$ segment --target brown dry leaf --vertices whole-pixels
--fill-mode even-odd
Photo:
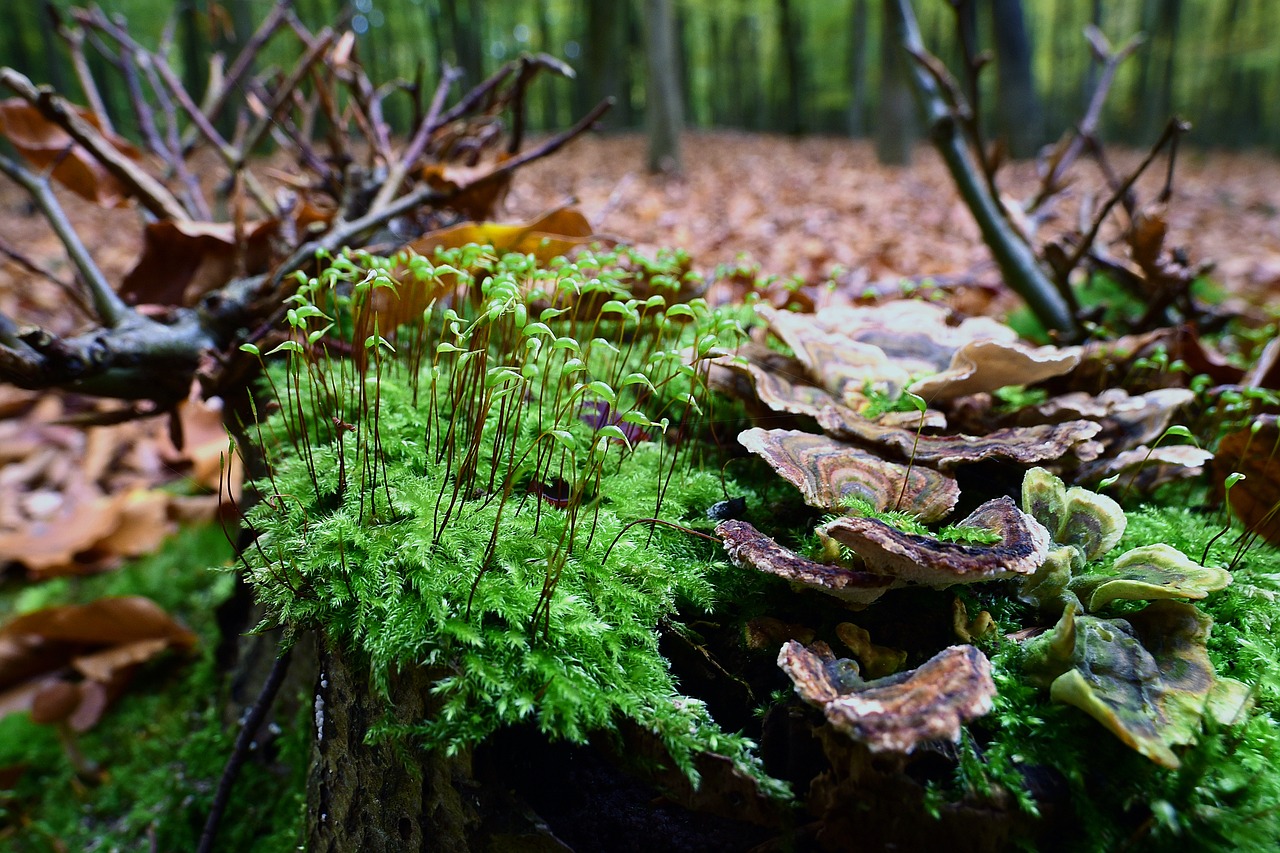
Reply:
[[[420,177],[434,188],[448,196],[443,203],[457,211],[468,219],[478,222],[489,219],[505,197],[511,182],[511,172],[494,174],[494,167],[507,157],[503,155],[497,164],[488,164],[480,166],[465,166],[435,163],[424,166],[420,171]]]
[[[1260,415],[1250,427],[1228,434],[1219,444],[1213,466],[1219,489],[1232,472],[1245,475],[1227,493],[1231,508],[1248,530],[1256,532],[1269,542],[1280,545],[1280,418],[1275,415]]]
[[[171,448],[163,417],[140,417],[111,403],[87,402],[53,393],[43,395],[26,409],[15,408],[13,417],[0,420],[0,563],[20,563],[36,578],[101,571],[114,565],[121,558],[153,551],[173,528],[172,520],[212,517],[217,509],[219,454],[228,447],[217,402],[190,401],[179,413],[190,441],[185,455]],[[188,466],[214,496],[179,496],[155,488]],[[131,418],[108,426],[74,427],[67,420],[109,418],[118,412]],[[232,498],[239,487],[241,476],[237,459],[231,472]]]
[[[560,207],[526,223],[467,222],[455,225],[428,233],[410,243],[408,248],[431,259],[438,248],[450,249],[473,243],[479,245],[492,245],[500,254],[509,252],[534,255],[541,264],[548,264],[553,258],[566,254],[576,247],[592,242],[614,243],[613,239],[596,235],[584,215],[573,207]]]
[[[203,295],[224,285],[237,275],[263,272],[270,263],[271,240],[278,231],[278,221],[268,220],[246,224],[241,235],[242,241],[237,243],[235,226],[231,223],[158,221],[146,225],[142,252],[133,268],[125,275],[120,288],[120,295],[131,303],[192,306]]]
[[[132,596],[102,599],[89,604],[48,608],[20,616],[0,628],[0,715],[27,710],[37,722],[66,722],[73,730],[82,731],[95,724],[111,701],[121,693],[136,667],[168,649],[189,650],[196,644],[196,636],[171,618],[149,598]]]
[[[53,179],[81,197],[105,207],[120,207],[126,203],[127,188],[87,151],[76,143],[63,129],[46,119],[36,108],[20,98],[0,100],[0,132],[26,160],[42,171],[52,166]],[[103,135],[121,153],[137,162],[142,159],[140,152],[127,141],[116,135]],[[101,126],[95,114],[81,108],[76,109],[80,116],[101,131]]]
[[[996,693],[988,659],[973,646],[950,646],[916,669],[871,681],[864,681],[852,661],[837,660],[826,643],[816,643],[809,649],[794,641],[782,646],[777,663],[792,680],[797,694],[807,703],[821,709],[830,725],[876,752],[911,753],[919,744],[941,740],[959,741],[962,724],[990,712]]]

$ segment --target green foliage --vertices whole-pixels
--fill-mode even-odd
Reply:
[[[0,607],[9,613],[65,604],[80,604],[111,595],[138,594],[151,597],[189,626],[201,637],[195,661],[180,661],[169,655],[145,666],[116,705],[109,710],[98,725],[75,740],[80,751],[106,773],[101,784],[88,788],[78,781],[52,727],[35,724],[25,714],[0,718],[0,766],[29,765],[13,791],[0,795],[0,822],[21,821],[22,832],[0,842],[15,853],[67,850],[132,850],[153,832],[158,850],[193,850],[236,734],[222,717],[220,679],[213,653],[219,639],[214,610],[231,593],[231,576],[204,571],[209,564],[229,560],[232,548],[216,525],[183,530],[154,555],[133,562],[112,573],[82,578],[64,578],[0,597]],[[275,742],[279,752],[272,763],[250,761],[242,768],[219,839],[226,849],[271,851],[291,849],[300,841],[303,826],[305,771],[310,745],[306,701],[298,701],[299,719]]]
[[[713,311],[702,300],[676,301],[678,283],[625,250],[537,266],[532,258],[469,247],[436,258],[337,258],[323,277],[306,282],[289,315],[293,336],[280,347],[289,360],[267,374],[281,406],[259,428],[272,475],[257,485],[264,497],[248,518],[256,536],[244,568],[274,620],[298,629],[316,628],[367,658],[375,685],[385,690],[390,672],[408,665],[436,671],[440,713],[406,729],[377,728],[379,736],[411,734],[449,753],[483,739],[499,727],[531,720],[548,736],[580,742],[626,716],[660,735],[676,765],[694,779],[693,754],[707,749],[729,756],[776,790],[749,755],[750,741],[718,731],[701,703],[679,694],[658,648],[657,625],[682,605],[707,611],[716,600],[708,572],[721,555],[707,542],[640,519],[704,520],[703,510],[724,497],[719,474],[687,462],[707,395],[699,356],[736,341],[741,329],[732,313]],[[389,292],[420,319],[392,329],[376,300]],[[643,300],[628,295],[636,275],[658,293]],[[365,358],[339,359],[334,353],[352,349]]]

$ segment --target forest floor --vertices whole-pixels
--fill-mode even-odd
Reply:
[[[989,295],[997,277],[977,228],[933,149],[920,145],[909,168],[879,166],[871,142],[838,138],[797,138],[719,131],[687,133],[683,146],[686,173],[681,179],[650,175],[645,169],[645,139],[637,134],[599,135],[578,139],[564,152],[519,170],[507,200],[509,219],[528,218],[559,204],[574,201],[597,230],[646,249],[681,248],[691,255],[695,268],[709,273],[720,264],[757,263],[761,273],[821,285],[834,275],[856,293],[867,284],[908,277],[949,275],[984,283]],[[1212,276],[1230,292],[1261,306],[1280,294],[1280,159],[1265,154],[1186,151],[1179,156],[1173,194],[1167,208],[1171,245],[1185,247],[1193,260],[1215,260]],[[72,197],[65,199],[68,211],[109,280],[117,282],[139,257],[141,228],[121,227],[121,211],[100,209]],[[0,264],[0,310],[21,322],[46,323],[56,333],[77,322],[62,293],[10,261]],[[0,238],[66,279],[68,265],[56,239],[16,185],[0,182]],[[1103,183],[1099,170],[1083,162],[1074,170],[1078,178],[1042,227],[1050,231],[1075,220],[1081,200],[1101,202]],[[1038,184],[1034,163],[1020,161],[1002,171],[1002,190],[1013,199],[1027,198]],[[1153,198],[1165,176],[1162,163],[1138,184],[1139,199]],[[975,313],[999,313],[1015,304],[1005,295],[992,304],[961,305]],[[1110,154],[1120,171],[1136,163],[1144,152],[1129,150]]]
[[[880,166],[870,142],[837,138],[796,138],[728,132],[697,132],[684,138],[685,175],[681,180],[648,175],[645,169],[645,139],[638,135],[595,136],[576,141],[566,154],[534,164],[518,175],[508,204],[527,216],[556,203],[574,198],[595,228],[647,248],[680,247],[690,253],[699,270],[748,258],[760,265],[762,273],[823,283],[838,269],[842,281],[856,287],[901,276],[957,275],[992,281],[995,273],[976,226],[933,148],[919,145],[909,169]],[[1280,160],[1262,153],[1182,152],[1167,215],[1172,246],[1185,246],[1194,260],[1216,260],[1214,277],[1230,291],[1260,305],[1280,293]],[[1078,178],[1045,228],[1051,231],[1074,222],[1081,199],[1102,200],[1103,177],[1087,162],[1076,166]],[[1039,184],[1034,163],[1015,163],[1001,173],[1003,191],[1016,200],[1028,197]],[[1162,163],[1138,184],[1139,199],[1153,198],[1165,176]],[[1144,151],[1110,152],[1120,172],[1139,162]],[[986,310],[1008,308],[1004,298]]]
[[[695,269],[711,274],[718,265],[757,264],[761,274],[801,281],[818,304],[858,296],[868,287],[891,292],[902,277],[944,276],[972,284],[955,303],[969,313],[1003,314],[1018,303],[1001,285],[976,227],[934,151],[921,145],[910,168],[880,167],[869,142],[830,138],[799,139],[725,132],[687,134],[684,178],[653,177],[644,170],[645,140],[639,135],[592,136],[517,173],[501,219],[523,220],[565,203],[575,204],[599,232],[645,249],[679,248],[689,252]],[[3,388],[0,396],[0,569],[10,568],[42,542],[73,541],[92,524],[110,532],[48,557],[49,571],[5,572],[0,593],[0,620],[44,603],[64,604],[63,591],[79,589],[81,598],[139,589],[96,574],[83,589],[61,582],[28,585],[28,580],[101,571],[159,547],[163,536],[181,521],[212,516],[227,440],[217,408],[192,402],[181,411],[185,451],[173,447],[168,419],[153,417],[89,431],[67,425],[91,406],[86,401]],[[1212,276],[1231,296],[1262,307],[1280,300],[1280,159],[1256,153],[1184,153],[1166,214],[1173,246],[1184,246],[1192,259],[1217,261]],[[196,632],[205,651],[185,682],[169,681],[173,695],[216,691],[211,651],[218,634],[210,615],[226,589],[190,591],[212,575],[186,567],[222,558],[222,532],[206,527],[207,540],[177,539],[129,577],[148,579],[141,589]],[[87,323],[64,290],[12,261],[0,262],[0,313],[62,334]],[[102,210],[61,192],[72,220],[110,282],[117,283],[139,258],[142,231],[132,210]],[[60,244],[18,188],[0,181],[0,240],[67,282],[72,276]],[[1103,191],[1101,175],[1085,163],[1046,229],[1064,226]],[[228,729],[191,745],[181,756],[193,778],[215,778],[230,747]],[[169,786],[156,754],[166,742],[158,735],[127,765],[112,768],[123,780],[155,763],[149,784]],[[238,808],[261,799],[264,814],[277,806],[267,795],[278,769],[262,769],[240,784]],[[1037,185],[1034,164],[1018,163],[1006,169],[1004,188],[1013,199],[1029,196]],[[117,725],[127,726],[178,699],[158,692]],[[0,751],[0,791],[24,773]],[[185,695],[183,713],[216,721],[217,712]],[[58,744],[47,731],[39,744],[50,766],[60,765]],[[1152,198],[1160,188],[1162,167],[1140,185],[1139,198]],[[1143,152],[1125,150],[1111,155],[1119,170],[1133,167]],[[285,753],[307,747],[301,734],[281,747]],[[115,820],[114,808],[104,800],[97,820]],[[172,492],[140,505],[163,482]],[[96,825],[68,812],[91,835]],[[0,818],[13,805],[0,797]],[[176,715],[157,713],[155,727]],[[8,837],[0,819],[0,848]],[[110,742],[114,728],[97,735]],[[294,830],[281,823],[282,838]]]

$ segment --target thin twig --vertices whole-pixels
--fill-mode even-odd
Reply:
[[[179,221],[188,221],[190,216],[173,195],[158,181],[116,148],[94,125],[84,118],[60,95],[47,86],[37,87],[24,75],[9,67],[0,68],[0,82],[37,109],[44,117],[64,130],[128,188],[141,204],[158,217]]]
[[[83,30],[67,27],[55,7],[49,4],[46,8],[59,36],[68,44],[77,78],[88,102],[90,110],[94,113],[103,131],[108,134],[113,133],[114,129],[91,71],[86,60],[84,49],[85,36]]]
[[[1077,338],[1080,329],[1067,303],[1039,264],[1032,248],[1003,215],[998,200],[994,198],[965,144],[957,118],[948,107],[933,77],[918,63],[910,63],[910,72],[914,90],[928,122],[933,142],[945,162],[958,190],[981,230],[983,238],[1000,268],[1006,283],[1023,298],[1046,327],[1061,331],[1069,338]],[[904,48],[910,55],[923,55],[925,50],[909,0],[898,0],[899,37]]]
[[[1113,51],[1103,35],[1093,24],[1085,28],[1085,34],[1098,58],[1103,59],[1104,65],[1083,118],[1063,153],[1058,157],[1042,182],[1040,190],[1027,207],[1029,213],[1036,210],[1060,189],[1060,183],[1065,172],[1085,149],[1090,141],[1095,139],[1102,111],[1113,84],[1118,67],[1144,43],[1145,37],[1141,32],[1132,36],[1120,50]]]
[[[1150,167],[1166,144],[1178,134],[1185,131],[1189,125],[1176,119],[1171,119],[1158,139],[1139,166],[1112,195],[1095,216],[1091,227],[1081,240],[1068,260],[1063,274],[1064,278],[1078,265],[1095,241],[1103,223],[1113,208],[1128,192],[1145,171]]]
[[[90,294],[96,314],[105,327],[112,328],[118,326],[133,313],[108,283],[105,277],[93,260],[76,231],[69,221],[49,186],[47,179],[41,179],[15,161],[0,154],[0,171],[22,186],[41,210],[62,243]]]
[[[266,717],[287,674],[293,651],[290,646],[275,660],[258,696],[247,714],[221,777],[196,849],[198,853],[211,853],[213,846],[237,776],[248,755],[257,733]]]
[[[250,38],[227,71],[217,91],[211,90],[212,96],[207,99],[207,105],[201,112],[201,117],[207,120],[214,118],[221,110],[230,94],[237,90],[244,75],[249,72],[255,59],[262,49],[286,20],[292,5],[292,0],[278,0],[262,23]],[[189,155],[195,146],[195,128],[188,130],[183,139],[183,156]]]
[[[399,191],[409,170],[422,154],[431,135],[439,125],[439,118],[446,97],[452,86],[462,75],[461,69],[446,65],[442,70],[441,80],[435,91],[428,113],[418,127],[398,162],[392,164],[387,176],[370,206],[370,210],[376,210],[391,201]]]
[[[86,317],[95,318],[94,310],[90,304],[86,302],[82,294],[73,283],[65,281],[41,266],[0,238],[0,252],[27,271],[33,274],[46,279],[62,290],[78,309],[82,311]]]

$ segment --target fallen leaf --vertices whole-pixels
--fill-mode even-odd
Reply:
[[[95,724],[110,703],[121,693],[137,667],[167,649],[189,650],[196,644],[196,636],[171,618],[149,598],[132,596],[102,599],[83,605],[52,607],[19,616],[0,628],[0,715],[27,710],[37,722],[66,722],[73,730],[83,731]]]
[[[1224,436],[1220,442],[1213,462],[1214,474],[1220,491],[1227,477],[1234,473],[1244,474],[1244,478],[1237,481],[1226,493],[1231,509],[1249,531],[1255,532],[1273,544],[1280,544],[1280,417],[1273,415],[1259,415],[1250,426]]]
[[[41,171],[53,166],[52,178],[81,197],[105,207],[120,207],[126,203],[128,189],[90,153],[74,141],[66,131],[43,116],[34,106],[19,98],[0,100],[0,132],[24,158]],[[124,156],[141,162],[141,153],[127,141],[113,134],[104,134],[104,138]],[[100,131],[101,125],[96,115],[82,108],[74,108],[80,116]]]

